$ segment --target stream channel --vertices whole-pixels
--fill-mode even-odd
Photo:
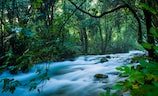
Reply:
[[[12,75],[8,72],[4,72],[4,73],[0,75],[0,80],[4,78],[7,78],[17,80],[24,84],[27,83],[28,85],[37,84],[36,89],[31,91],[29,91],[30,86],[18,86],[14,92],[14,95],[9,92],[0,93],[0,96],[99,96],[100,92],[105,92],[107,88],[112,88],[118,81],[123,79],[123,77],[119,77],[119,72],[114,68],[121,66],[125,66],[130,63],[130,59],[135,56],[143,55],[145,53],[141,51],[131,51],[128,53],[109,54],[107,55],[94,55],[80,56],[76,58],[72,61],[52,62],[47,63],[37,64],[32,67],[28,73],[20,73],[16,75]],[[47,70],[47,76],[43,74],[44,78],[49,77],[49,80],[43,80],[45,81],[40,80],[39,72],[40,73],[46,73]],[[103,78],[96,78],[95,75],[98,74],[104,74]],[[3,87],[3,82],[0,82],[0,91],[2,91]],[[28,83],[30,80],[32,80],[32,82]]]

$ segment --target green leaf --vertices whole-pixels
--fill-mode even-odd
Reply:
[[[151,82],[157,87],[158,87],[158,82]]]
[[[40,8],[41,4],[37,2],[38,3],[34,2],[32,4],[35,9]]]
[[[44,1],[42,0],[37,0],[38,3],[42,3]]]
[[[143,74],[139,72],[135,72],[132,78],[136,78],[134,79],[141,84],[144,84],[144,75]]]
[[[152,27],[151,29],[150,27],[150,32],[152,37],[158,38],[158,28]]]
[[[143,43],[141,44],[144,48],[148,49],[151,49],[153,45],[149,43]]]
[[[116,90],[121,90],[123,87],[123,83],[119,82],[112,88]]]
[[[140,6],[145,9],[152,13],[153,14],[155,14],[156,16],[157,12],[157,11],[152,8],[148,5],[144,3],[140,3]]]
[[[131,71],[131,67],[132,66],[128,65],[124,67],[126,72],[130,72]]]
[[[124,71],[124,68],[122,67],[117,67],[116,69],[120,71]]]
[[[99,95],[101,96],[105,96],[105,94],[101,92]]]
[[[110,96],[111,90],[110,92],[110,88],[109,87],[106,91],[106,95],[104,96]]]
[[[156,50],[158,50],[158,46],[156,46],[152,47]]]
[[[156,32],[156,28],[152,27],[151,29],[150,27],[150,33],[152,33],[154,35],[158,35],[157,30]]]
[[[144,60],[139,60],[140,65],[145,67],[149,65],[149,63]]]
[[[150,72],[150,70],[149,70],[145,68],[146,69],[142,69],[142,72],[146,74]]]

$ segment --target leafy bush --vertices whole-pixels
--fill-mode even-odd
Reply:
[[[158,86],[158,62],[152,61],[147,59],[143,59],[139,61],[139,65],[135,66],[136,67],[132,66],[126,66],[117,68],[117,70],[118,70],[122,71],[122,75],[124,76],[128,76],[128,79],[127,80],[118,82],[118,84],[114,87],[116,87],[122,90],[123,92],[130,91],[132,96],[157,96],[158,94],[157,90]]]
[[[158,54],[158,47],[157,45],[153,45],[149,43],[142,43],[142,46],[146,49],[148,50],[153,48],[154,52],[154,56],[150,57],[144,57],[146,58],[141,57],[140,56],[138,65],[134,66],[132,65],[120,67],[119,67],[116,69],[121,71],[123,76],[128,76],[128,79],[127,79],[123,81],[118,82],[115,87],[116,88],[123,91],[123,92],[130,91],[131,95],[134,96],[158,96],[158,90],[157,92],[158,86],[158,58],[157,60]],[[151,32],[153,33],[153,38],[158,38],[157,36],[158,36],[156,29],[151,28]]]

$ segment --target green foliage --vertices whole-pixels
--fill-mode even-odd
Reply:
[[[149,43],[142,43],[141,45],[144,47],[142,48],[151,49],[153,45]]]
[[[120,71],[121,71],[123,76],[128,76],[128,79],[121,81],[116,84],[115,88],[119,90],[122,90],[123,92],[130,91],[131,95],[134,96],[157,96],[158,94],[157,90],[156,90],[158,87],[158,62],[156,57],[157,57],[157,45],[153,45],[149,43],[142,43],[142,46],[146,49],[150,49],[154,48],[154,51],[156,56],[151,57],[139,57],[139,64],[135,66],[131,65],[115,68]],[[152,37],[155,38],[157,38],[156,35]],[[156,34],[155,32],[151,32],[155,34]],[[156,29],[151,29],[154,30]]]
[[[150,27],[150,32],[153,37],[158,38],[158,28],[152,27],[151,29]]]
[[[22,86],[20,87],[29,86],[29,91],[36,90],[40,93],[40,88],[41,90],[42,86],[41,87],[36,85],[38,85],[38,83],[45,82],[45,81],[50,79],[50,78],[47,74],[47,70],[48,72],[47,68],[45,72],[38,72],[38,76],[39,74],[38,78],[34,78],[27,82],[28,83],[23,83],[19,81],[18,80],[5,78],[0,80],[1,83],[2,81],[3,85],[2,93],[5,92],[9,91],[9,92],[13,94],[17,87]],[[37,71],[39,71],[38,69]]]
[[[140,6],[143,8],[156,15],[157,13],[157,11],[147,4],[143,3],[140,3]]]
[[[13,79],[9,79],[5,78],[5,79],[0,80],[0,82],[3,82],[4,83],[2,93],[5,92],[9,91],[10,92],[13,94],[16,89],[16,87],[22,85],[19,81]]]
[[[0,51],[0,73],[2,73],[6,70],[9,70],[11,73],[16,74],[20,71],[26,72],[33,64],[48,61],[59,61],[72,58],[74,56],[82,54],[82,50],[84,49],[85,45],[89,47],[87,51],[91,54],[100,54],[103,50],[102,54],[106,53],[106,52],[110,53],[119,52],[126,52],[129,50],[138,48],[136,45],[136,36],[134,32],[132,32],[136,24],[134,20],[130,16],[124,15],[125,11],[118,12],[110,14],[106,17],[106,16],[101,19],[92,18],[88,16],[83,14],[79,11],[75,11],[76,9],[69,4],[70,3],[63,0],[25,0],[25,2],[18,0],[15,3],[14,0],[0,0],[1,19],[0,22],[0,49],[4,49]],[[81,6],[86,10],[95,15],[102,13],[103,9],[111,9],[115,5],[113,1],[108,0],[108,1],[101,0],[101,2],[98,2],[92,6],[92,4],[85,2],[90,7]],[[119,70],[124,70],[124,76],[129,74],[131,75],[130,79],[132,83],[136,80],[131,76],[136,76],[137,83],[143,84],[146,80],[143,79],[144,73],[134,70],[129,66]],[[1,80],[5,82],[4,87],[4,91],[9,91],[12,93],[19,84],[17,83],[13,84],[14,80],[4,79]],[[158,47],[148,43],[142,43],[142,47],[149,49],[154,49],[156,54],[158,51]],[[154,14],[157,14],[157,11],[144,3],[140,3],[140,6]],[[158,37],[157,28],[151,28],[150,32],[154,39]],[[36,89],[36,87],[40,93],[40,91],[37,87],[37,83],[32,80],[30,84],[30,90]],[[47,74],[45,73],[39,77],[43,80],[49,80],[49,77],[43,75]],[[152,70],[145,70],[144,68],[143,72],[147,72]],[[11,87],[11,83],[16,86]],[[141,66],[145,67],[144,62]],[[83,28],[85,28],[85,32],[83,32]],[[88,44],[86,44],[86,36]],[[112,35],[115,33],[116,37]],[[90,3],[93,0],[89,0]],[[39,69],[37,73],[40,73]],[[158,83],[152,83],[156,85]],[[79,0],[75,2],[80,2]],[[124,0],[128,2],[128,0]]]
[[[111,90],[108,88],[105,93],[100,93],[100,96],[111,96]],[[113,96],[115,96],[114,94]]]
[[[30,50],[25,47],[28,46],[28,42],[31,37],[32,36],[30,31],[27,29],[22,28],[22,30],[17,32],[18,33],[13,33],[9,36],[7,37],[5,42],[9,42],[10,43],[8,51],[6,50],[5,54],[0,59],[1,60],[3,60],[2,65],[4,66],[0,66],[2,70],[1,69],[1,73],[3,70],[10,70],[10,72],[15,74],[19,71],[23,71],[23,72],[29,68],[30,68],[32,64],[32,60],[33,54],[30,54]],[[7,28],[6,30],[8,30]],[[16,29],[15,30],[16,32]]]
[[[154,96],[158,95],[158,94],[157,90],[154,90],[158,88],[158,86],[156,85],[158,82],[158,64],[157,62],[149,61],[151,62],[147,61],[149,60],[143,59],[141,60],[140,61],[140,65],[134,66],[136,67],[132,66],[126,66],[117,68],[117,70],[118,70],[122,71],[122,75],[124,75],[128,76],[128,79],[127,80],[118,82],[116,86],[115,87],[116,89],[120,89],[124,91],[122,92],[125,92],[129,90],[132,95],[133,96]]]

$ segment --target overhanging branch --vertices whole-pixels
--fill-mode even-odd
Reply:
[[[142,36],[141,23],[139,18],[135,11],[136,10],[134,10],[127,4],[121,5],[109,11],[104,12],[99,15],[93,15],[84,10],[79,7],[73,2],[71,1],[73,0],[68,0],[72,5],[76,7],[76,9],[77,9],[86,14],[92,17],[96,18],[100,18],[107,14],[111,13],[123,8],[128,8],[134,16],[138,23],[138,42],[141,43],[142,43]]]

